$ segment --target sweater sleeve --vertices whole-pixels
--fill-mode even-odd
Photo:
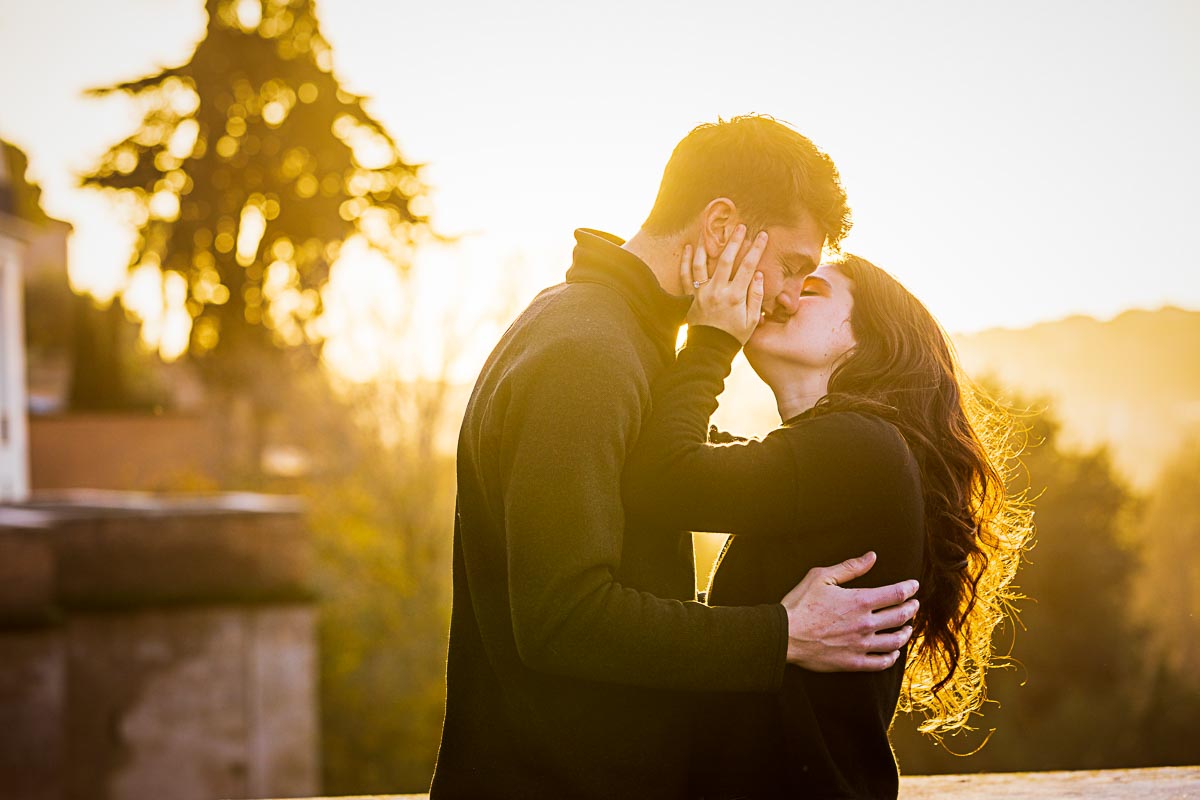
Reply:
[[[612,343],[594,337],[570,336],[543,346],[514,384],[499,448],[510,609],[514,636],[521,659],[533,669],[585,679],[680,690],[772,691],[781,684],[786,653],[787,625],[785,609],[779,604],[712,609],[698,603],[668,600],[621,585],[614,577],[620,562],[625,513],[620,488],[626,456],[640,427],[646,391]]]
[[[630,458],[625,475],[624,493],[631,510],[665,525],[692,530],[760,535],[783,535],[794,529],[797,517],[798,478],[794,454],[782,428],[760,440],[741,440],[723,444],[709,443],[709,421],[740,346],[735,338],[720,330],[700,325],[689,328],[687,344],[653,387],[653,409]]]

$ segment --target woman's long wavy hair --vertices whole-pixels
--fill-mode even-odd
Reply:
[[[937,737],[966,727],[986,699],[985,675],[995,659],[991,637],[999,621],[1014,613],[1014,577],[1032,537],[1032,511],[1023,494],[1009,494],[1009,479],[1017,451],[1013,417],[971,384],[962,373],[947,335],[926,308],[889,274],[858,256],[844,255],[835,265],[852,283],[851,325],[857,344],[831,374],[827,395],[816,404],[815,413],[850,410],[874,413],[895,424],[913,452],[921,472],[926,532],[920,600],[900,704],[904,711],[921,711],[925,718],[919,730]]]

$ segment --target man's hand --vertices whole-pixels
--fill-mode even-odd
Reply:
[[[782,601],[788,616],[789,637],[787,662],[817,672],[854,671],[881,671],[893,665],[899,657],[899,651],[912,635],[912,625],[905,625],[917,612],[918,602],[914,597],[920,585],[915,579],[880,588],[846,589],[840,585],[866,574],[876,562],[875,553],[869,553],[832,567],[813,568]],[[902,626],[906,626],[892,634],[878,632]]]

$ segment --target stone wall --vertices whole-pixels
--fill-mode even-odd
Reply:
[[[0,785],[4,798],[39,800],[122,800],[306,796],[319,791],[317,695],[316,611],[309,590],[311,550],[294,501],[245,494],[186,498],[92,492],[24,506],[0,508]]]

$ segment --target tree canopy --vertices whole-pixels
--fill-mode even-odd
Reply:
[[[184,307],[191,324],[187,346],[209,384],[238,387],[258,377],[278,347],[300,350],[320,345],[321,288],[345,238],[358,233],[402,269],[410,263],[412,248],[431,232],[420,165],[406,162],[391,135],[365,108],[364,98],[345,91],[332,72],[332,50],[320,33],[312,0],[206,0],[208,31],[187,63],[131,82],[91,90],[96,95],[123,93],[135,97],[144,108],[144,120],[134,133],[109,149],[83,184],[119,191],[135,198],[140,228],[129,269],[161,271],[165,302]]]

